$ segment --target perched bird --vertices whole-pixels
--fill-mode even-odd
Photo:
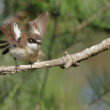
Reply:
[[[14,58],[15,60],[26,61],[30,61],[28,62],[33,63],[37,61],[42,55],[42,53],[40,49],[45,32],[46,31],[49,19],[49,14],[50,13],[46,12],[44,13],[43,13],[34,20],[31,22],[29,22],[30,28],[30,30],[26,32],[16,23],[9,23],[1,24],[0,26],[0,30],[6,35],[7,39],[5,40],[0,40],[0,48],[5,50],[3,52],[2,55],[3,53],[3,55],[9,52]]]

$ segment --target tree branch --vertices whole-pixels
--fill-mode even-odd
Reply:
[[[110,2],[107,3],[107,4],[100,9],[98,10],[100,11],[96,11],[98,12],[93,15],[87,20],[83,22],[77,26],[76,25],[76,29],[75,27],[72,31],[71,29],[71,32],[74,32],[82,29],[88,25],[98,17],[102,15],[106,10],[110,8]]]
[[[50,67],[57,66],[61,66],[63,65],[65,69],[70,68],[68,67],[74,66],[74,67],[79,65],[80,62],[96,55],[102,52],[110,49],[110,38],[107,39],[98,44],[84,50],[80,52],[73,54],[68,54],[67,51],[63,57],[52,60],[39,62],[32,65],[19,65],[17,69],[18,73],[20,71],[25,71],[33,69],[36,69]],[[15,74],[16,72],[15,66],[1,66],[0,69],[0,75],[4,75],[9,73],[11,74]]]
[[[71,30],[68,30],[62,33],[60,33],[54,37],[57,38],[66,34],[74,34],[74,32],[79,31],[83,29],[90,24],[92,23],[90,22],[93,22],[96,18],[100,16],[106,11],[108,11],[106,10],[110,8],[110,2],[107,3],[107,4],[100,9],[94,14],[89,18],[86,20],[82,22],[78,25],[75,27],[71,28]]]

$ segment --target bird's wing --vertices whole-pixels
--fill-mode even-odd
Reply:
[[[20,45],[20,41],[22,34],[22,33],[21,29],[17,23],[8,23],[0,25],[0,29],[6,36],[10,42],[14,44],[14,45],[18,47],[23,47]]]
[[[29,23],[30,27],[31,25],[31,33],[34,35],[42,37],[40,38],[43,39],[45,32],[46,31],[49,19],[49,14],[50,13],[46,12],[44,13],[39,16],[34,20],[30,22]]]

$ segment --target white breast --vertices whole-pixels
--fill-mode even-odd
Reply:
[[[39,49],[37,50],[33,50],[27,47],[25,49],[21,48],[15,48],[17,47],[10,49],[10,51],[11,55],[19,60],[24,61],[33,61],[33,62],[37,60],[38,56]]]
[[[39,45],[35,43],[31,43],[27,42],[27,47],[33,50],[36,50],[40,48],[40,45]]]
[[[25,48],[18,48],[14,47],[16,48],[11,48],[10,51],[11,55],[18,59],[19,60],[23,61],[23,60],[27,61],[25,60],[29,61],[33,61],[33,62],[37,60],[38,56],[39,48],[40,50],[40,45],[39,45],[35,43],[31,43],[27,42],[27,44]]]

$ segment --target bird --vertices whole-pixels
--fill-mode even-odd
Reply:
[[[18,23],[14,22],[5,23],[0,25],[0,31],[4,33],[6,37],[6,39],[4,40],[0,40],[0,49],[4,49],[3,50],[2,54],[4,55],[8,53],[10,53],[13,57],[15,60],[16,63],[18,61],[16,60],[23,61],[29,61],[30,64],[32,64],[39,60],[42,57],[43,53],[40,48],[42,44],[42,41],[48,25],[49,19],[49,12],[44,12],[37,17],[37,18],[32,21],[31,21],[28,23],[30,28],[26,30],[25,31],[22,27],[24,26],[20,26]]]

